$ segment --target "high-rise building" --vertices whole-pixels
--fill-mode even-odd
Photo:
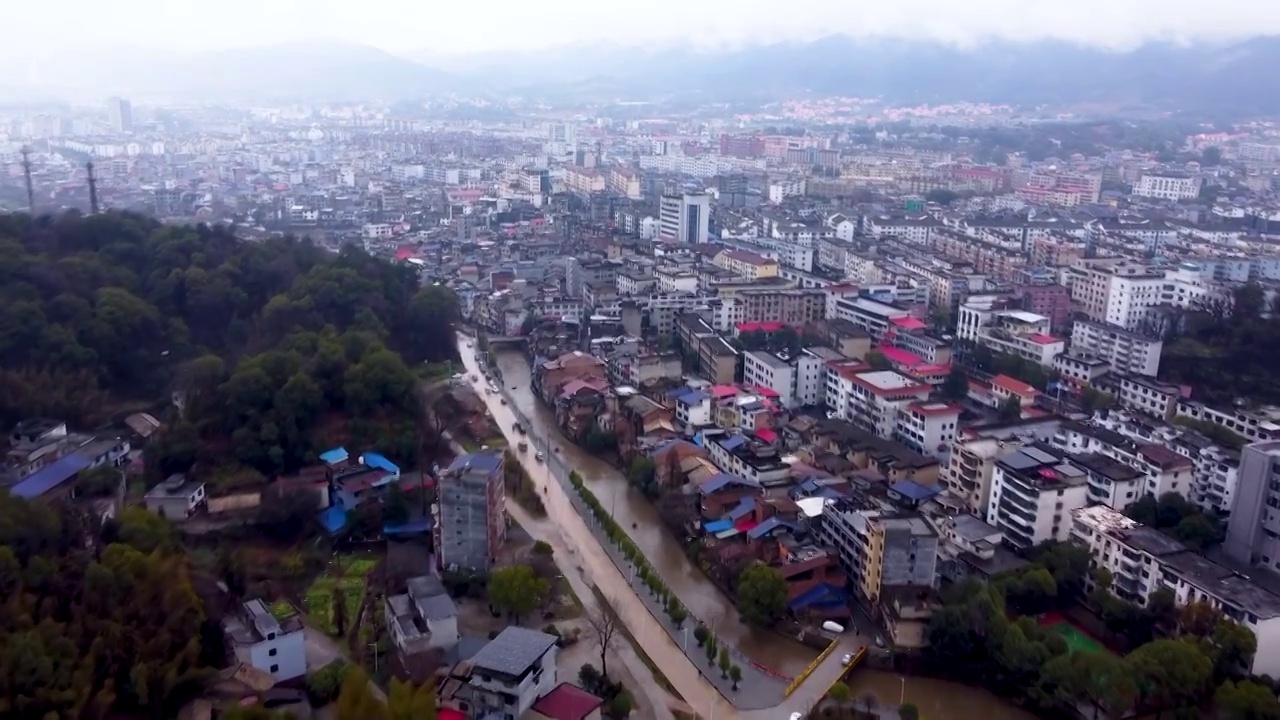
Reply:
[[[1280,511],[1274,510],[1280,503],[1280,441],[1265,441],[1248,445],[1241,450],[1237,484],[1223,547],[1224,554],[1238,562],[1263,566],[1275,571],[1280,569]]]
[[[124,98],[114,97],[107,100],[107,105],[111,127],[114,132],[121,133],[128,133],[133,131],[132,109],[130,101]]]
[[[506,537],[504,470],[504,456],[502,450],[491,450],[460,456],[440,477],[438,499],[433,509],[435,516],[435,542],[438,561],[442,568],[454,567],[488,571]]]
[[[661,198],[659,218],[660,224],[659,238],[669,241],[691,244],[703,243],[709,241],[710,231],[710,197],[705,194],[687,194],[665,195]]]

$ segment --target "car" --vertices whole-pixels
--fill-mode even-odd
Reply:
[[[803,720],[803,714],[800,712],[794,712],[790,714],[789,720]]]
[[[469,380],[474,383],[478,381],[478,376],[474,374],[473,374],[469,376]]]
[[[545,460],[545,456],[543,452],[540,451],[536,453],[535,458],[537,461],[541,462]]]
[[[486,387],[485,389],[485,393],[491,395],[495,392],[494,391],[491,387]]]
[[[877,635],[874,639],[874,643],[877,648],[883,648],[886,646],[883,638]]]
[[[847,653],[842,657],[841,664],[847,666],[851,664],[854,657],[853,653]]]
[[[507,401],[505,397],[504,398],[500,398],[500,403],[503,405],[507,405]]]

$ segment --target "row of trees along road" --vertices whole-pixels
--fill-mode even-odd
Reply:
[[[1019,571],[998,577],[988,584],[965,580],[944,590],[942,608],[935,613],[929,625],[927,659],[932,672],[986,688],[1018,701],[1042,715],[1067,717],[1077,708],[1089,718],[1122,718],[1135,709],[1159,717],[1184,719],[1215,717],[1224,720],[1280,720],[1280,709],[1271,678],[1251,679],[1244,677],[1257,647],[1253,633],[1201,602],[1177,609],[1171,592],[1156,592],[1143,608],[1111,595],[1106,572],[1094,572],[1094,590],[1085,597],[1085,579],[1090,572],[1088,551],[1069,544],[1051,544],[1038,549],[1035,563]],[[1036,622],[1038,615],[1056,609],[1066,609],[1083,601],[1096,608],[1111,643],[1131,648],[1125,655],[1069,649],[1063,635]]]
[[[70,212],[31,220],[26,215],[0,215],[0,416],[8,424],[29,416],[61,417],[77,427],[96,427],[128,410],[169,398],[173,391],[185,400],[184,420],[173,425],[148,451],[148,469],[154,477],[186,469],[199,462],[210,466],[236,464],[267,474],[291,471],[314,460],[316,452],[340,441],[377,449],[412,468],[422,445],[414,366],[453,358],[452,325],[459,311],[451,290],[437,286],[420,287],[414,269],[377,259],[352,246],[334,254],[308,241],[287,236],[259,242],[239,242],[232,228],[217,226],[167,226],[134,214],[112,212],[86,217]]]

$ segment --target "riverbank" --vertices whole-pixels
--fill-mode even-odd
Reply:
[[[887,720],[897,717],[896,708],[904,702],[916,705],[921,717],[930,720],[971,720],[976,717],[985,720],[1036,720],[1036,716],[998,697],[987,690],[944,680],[922,677],[910,677],[887,671],[859,668],[849,674],[846,683],[850,688],[853,700],[852,707],[866,708],[865,699],[870,696],[879,715]]]

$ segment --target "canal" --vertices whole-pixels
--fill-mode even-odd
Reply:
[[[848,681],[856,707],[862,708],[862,699],[869,694],[874,697],[878,708],[895,708],[903,702],[914,704],[920,710],[920,717],[930,720],[970,720],[975,717],[984,720],[1035,720],[1036,716],[1007,702],[983,689],[931,678],[906,677],[890,672],[860,668],[851,673]]]
[[[741,622],[733,604],[686,556],[680,543],[661,522],[652,503],[626,481],[624,474],[610,464],[588,455],[561,435],[552,414],[532,393],[528,360],[516,350],[494,354],[506,388],[520,410],[533,423],[530,432],[546,437],[559,446],[567,465],[579,472],[593,492],[643,551],[651,564],[694,616],[715,627],[716,633],[753,659],[777,671],[793,676],[804,670],[817,655],[816,651],[772,632],[753,629]]]

